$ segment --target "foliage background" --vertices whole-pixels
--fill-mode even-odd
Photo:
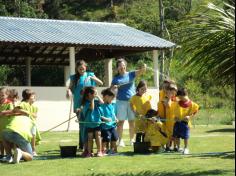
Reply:
[[[63,19],[94,21],[99,21],[120,22],[141,30],[160,36],[160,26],[159,7],[158,0],[0,0],[0,16],[12,16],[36,18]],[[229,122],[234,118],[235,106],[235,89],[234,80],[229,84],[218,84],[213,78],[215,76],[208,73],[203,76],[199,77],[198,73],[189,71],[185,66],[184,61],[190,58],[191,53],[185,53],[185,39],[182,34],[182,30],[188,25],[192,15],[202,13],[208,13],[205,7],[210,1],[220,7],[224,7],[223,0],[163,0],[165,11],[165,24],[166,28],[163,37],[176,43],[182,47],[174,52],[174,56],[170,58],[171,52],[166,52],[165,66],[166,74],[176,81],[179,87],[187,86],[191,98],[200,104],[202,108],[208,109],[223,108],[228,110],[230,118]],[[32,68],[32,82],[33,86],[63,86],[64,82],[64,71],[63,67],[42,67],[36,66]],[[0,67],[0,85],[11,85],[20,86],[25,85],[26,80],[25,69],[20,66],[6,66],[4,65]],[[152,53],[147,52],[126,57],[129,63],[128,70],[137,69],[137,60],[145,62],[152,68]],[[102,67],[95,67],[89,62],[89,69],[95,72],[99,78],[104,79],[104,72]],[[141,78],[148,81],[149,86],[153,86],[153,75],[148,73]],[[224,2],[232,3],[234,1],[228,0]],[[100,61],[99,65],[103,65],[103,61]],[[45,71],[47,76],[44,75]]]

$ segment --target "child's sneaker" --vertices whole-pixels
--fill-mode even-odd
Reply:
[[[133,146],[135,142],[134,140],[131,140],[130,143],[131,146]]]
[[[2,162],[7,163],[13,163],[13,159],[11,155],[8,155],[2,159]]]
[[[17,148],[16,148],[14,152],[14,154],[13,163],[18,164],[20,161],[22,157],[22,153],[21,149]]]
[[[35,152],[37,151],[33,151],[33,155],[34,157],[39,155]]]
[[[92,154],[90,153],[86,153],[88,154],[84,157],[87,158],[91,158],[92,156]]]
[[[188,155],[189,153],[189,149],[187,148],[185,148],[183,152],[184,155]]]
[[[121,139],[119,143],[119,147],[125,147],[125,144],[123,140]]]
[[[103,157],[103,153],[102,152],[98,152],[97,155],[97,157]]]

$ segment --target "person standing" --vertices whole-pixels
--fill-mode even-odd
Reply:
[[[125,120],[128,120],[129,124],[130,144],[133,145],[135,133],[134,131],[135,121],[134,123],[135,116],[132,110],[131,109],[129,101],[132,96],[135,95],[135,78],[143,74],[146,70],[146,64],[142,64],[144,65],[139,69],[135,71],[128,72],[127,69],[127,63],[125,59],[122,58],[117,60],[116,65],[116,69],[117,67],[118,74],[113,78],[111,88],[114,89],[118,89],[117,96],[116,95],[117,113],[117,119],[119,120],[117,129],[119,136],[119,146],[124,147],[125,147],[125,143],[122,139],[123,131],[123,127]]]
[[[103,85],[103,82],[99,79],[97,78],[93,72],[87,72],[87,63],[83,60],[78,60],[76,64],[75,74],[70,76],[70,77],[67,83],[67,88],[66,97],[69,99],[73,98],[73,103],[74,113],[76,113],[78,118],[78,120],[82,121],[84,120],[83,117],[80,117],[80,112],[81,112],[80,108],[81,104],[81,100],[83,96],[83,91],[84,87],[100,85]],[[82,124],[80,124],[79,133],[79,147],[82,151],[84,144],[83,134],[84,128]]]

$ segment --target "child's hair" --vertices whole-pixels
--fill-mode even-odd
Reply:
[[[23,97],[22,101],[26,101],[29,100],[32,95],[35,95],[35,92],[30,89],[25,89],[24,91],[23,89],[22,95],[22,99]]]
[[[0,87],[0,92],[4,92],[2,93],[7,94],[9,93],[7,88],[5,87]]]
[[[173,90],[177,92],[178,90],[177,85],[173,83],[170,83],[166,88],[166,90],[172,91]]]
[[[19,98],[18,91],[15,89],[11,89],[10,88],[8,97],[13,99],[14,98]]]
[[[83,97],[81,103],[83,105],[84,105],[86,101],[89,94],[94,94],[95,92],[95,87],[91,86],[89,87],[85,87],[83,93]]]
[[[111,88],[106,88],[108,89],[105,89],[100,93],[104,96],[108,95],[107,96],[115,97],[115,93],[113,92]]]
[[[145,86],[147,86],[147,82],[143,80],[141,80],[137,86],[136,91],[137,93],[139,90],[139,89]]]
[[[78,60],[76,63],[75,71],[76,75],[74,80],[73,81],[72,86],[73,84],[72,89],[74,89],[77,84],[78,80],[79,80],[81,75],[80,74],[78,71],[78,67],[79,67],[83,65],[85,65],[87,68],[87,63],[83,60]]]
[[[147,118],[151,118],[157,116],[158,112],[156,110],[152,109],[148,110],[148,111],[145,116]]]
[[[188,93],[186,88],[182,88],[177,91],[177,96],[188,96]]]

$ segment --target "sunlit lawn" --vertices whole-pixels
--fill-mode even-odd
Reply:
[[[218,175],[226,176],[227,175],[235,175],[235,134],[233,126],[221,126],[197,126],[191,130],[192,135],[190,142],[190,147],[191,155],[185,156],[174,153],[168,153],[144,155],[134,155],[133,150],[131,146],[119,149],[120,155],[118,156],[85,159],[80,157],[74,158],[62,159],[60,156],[59,144],[68,145],[77,144],[78,132],[51,132],[43,135],[43,139],[42,143],[38,148],[39,157],[35,160],[31,162],[23,162],[17,165],[0,163],[0,172],[1,176],[65,176],[88,175],[117,175],[121,176],[145,175],[150,176],[154,175],[179,176],[195,176]],[[126,141],[128,145],[128,133],[126,130]]]

